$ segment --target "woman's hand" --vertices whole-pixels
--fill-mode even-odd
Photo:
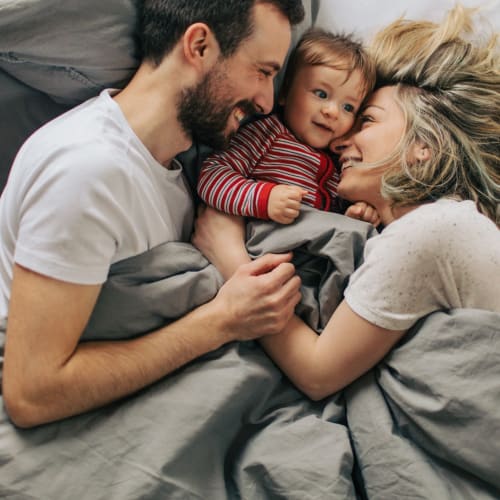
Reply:
[[[213,208],[200,205],[194,227],[194,232],[192,236],[192,242],[217,268],[222,275],[227,280],[241,264],[247,263],[251,261],[247,253],[245,246],[245,223],[242,217],[223,213]]]

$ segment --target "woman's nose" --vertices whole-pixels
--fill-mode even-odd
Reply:
[[[353,137],[361,130],[361,123],[359,119],[357,119],[351,129],[345,134],[342,137],[332,140],[329,146],[329,148],[333,153],[340,154],[345,150],[354,145]]]

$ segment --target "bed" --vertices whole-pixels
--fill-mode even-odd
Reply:
[[[204,499],[208,500],[239,499],[489,499],[500,498],[500,315],[480,310],[462,309],[434,313],[421,320],[380,364],[345,390],[314,403],[295,388],[255,342],[232,343],[206,355],[131,397],[94,411],[29,430],[14,428],[0,403],[0,499]],[[17,147],[35,127],[107,86],[123,86],[137,65],[133,41],[134,1],[88,2],[84,10],[78,0],[16,0],[0,4],[0,147],[2,152],[0,168],[4,181]],[[145,333],[212,298],[222,281],[216,269],[188,243],[167,243],[113,266],[82,340],[131,337]],[[350,274],[361,262],[364,243],[376,233],[370,225],[335,214],[305,210],[293,226],[279,226],[266,222],[251,222],[247,228],[247,248],[254,257],[270,251],[294,250],[294,261],[303,281],[303,299],[296,312],[319,333],[340,300]],[[399,2],[397,8],[388,2],[306,1],[307,17],[294,36],[313,23],[336,30],[354,31],[367,39],[380,26],[405,12],[412,17],[438,18],[452,1]],[[499,1],[480,1],[488,21],[499,27]],[[181,157],[190,175],[196,175],[196,149]]]

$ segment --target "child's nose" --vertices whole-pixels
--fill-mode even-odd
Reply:
[[[339,111],[338,106],[335,102],[329,102],[324,106],[323,110],[324,114],[330,117],[334,117],[338,116]]]

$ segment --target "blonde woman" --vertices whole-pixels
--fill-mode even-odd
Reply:
[[[367,242],[364,262],[351,277],[343,300],[319,336],[295,316],[281,334],[260,339],[266,351],[297,386],[312,399],[320,399],[341,389],[367,371],[383,358],[416,322],[433,311],[461,308],[472,308],[500,312],[500,235],[498,229],[500,106],[500,77],[495,36],[481,43],[470,43],[471,12],[459,6],[452,10],[443,24],[398,20],[380,33],[374,45],[374,51],[380,71],[379,86],[362,110],[360,127],[349,138],[333,146],[340,155],[342,166],[339,194],[350,201],[364,201],[376,208],[386,229]],[[198,222],[194,242],[216,265],[227,279],[248,258],[243,245],[241,221],[207,209]]]

